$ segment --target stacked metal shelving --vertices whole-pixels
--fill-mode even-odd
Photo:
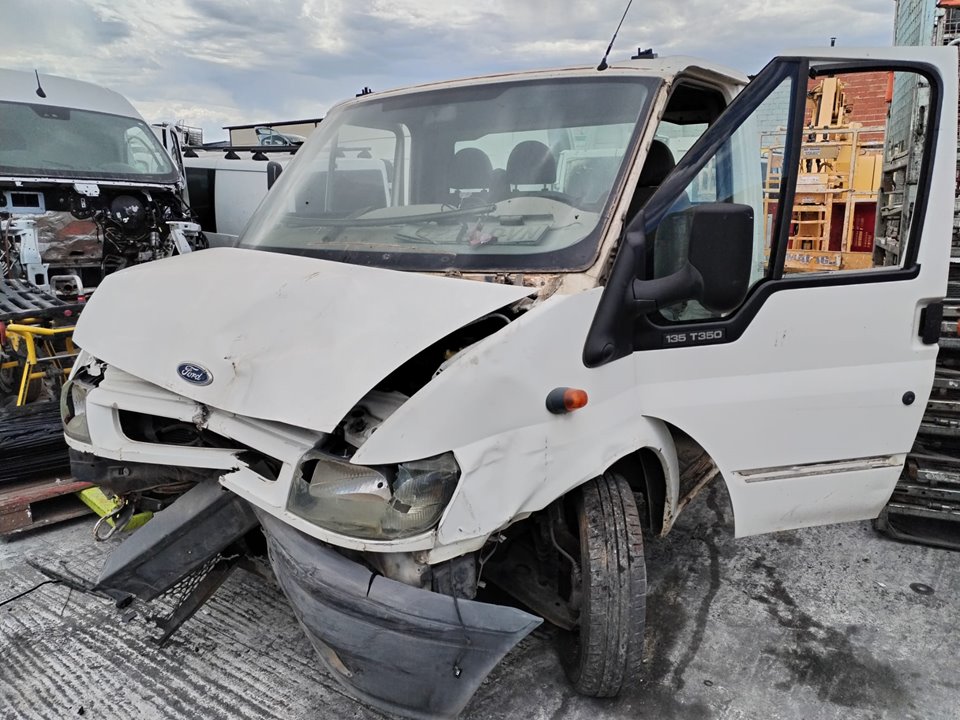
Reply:
[[[941,329],[940,347],[934,384],[913,450],[908,457],[903,473],[888,504],[875,523],[879,531],[899,540],[960,549],[960,250],[955,239]]]

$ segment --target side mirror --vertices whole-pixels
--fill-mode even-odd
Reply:
[[[275,161],[269,161],[266,168],[267,180],[267,190],[271,189],[279,177],[283,170],[283,168],[281,164]]]
[[[691,298],[699,301],[706,309],[718,313],[726,313],[735,309],[741,304],[749,289],[754,245],[754,209],[748,205],[728,203],[712,203],[696,207],[691,212],[690,238],[688,256],[688,262],[699,274],[702,280],[699,295]]]
[[[684,300],[697,300],[708,310],[718,313],[730,312],[740,305],[749,290],[754,238],[754,215],[752,206],[730,203],[711,203],[694,206],[676,215],[675,227],[682,230],[676,244],[686,246],[686,252],[676,271],[663,277],[646,280],[645,268],[650,255],[643,227],[643,218],[637,218],[625,236],[586,340],[583,355],[586,367],[597,367],[626,356],[634,350],[634,326],[637,318]]]

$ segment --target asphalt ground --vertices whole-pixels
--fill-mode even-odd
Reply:
[[[847,524],[734,540],[732,513],[721,483],[694,500],[669,537],[646,542],[649,582],[645,677],[641,685],[610,701],[582,698],[571,691],[558,661],[555,630],[541,627],[521,643],[489,676],[462,716],[471,720],[565,718],[821,720],[960,719],[960,553],[895,543],[876,534],[869,523]],[[107,601],[53,584],[0,607],[0,718],[213,719],[380,718],[387,717],[354,701],[322,668],[276,584],[239,570],[162,650],[151,640],[158,633],[141,612],[124,614]],[[94,543],[90,518],[0,541],[0,602],[44,580],[25,560],[31,558],[94,578],[112,543]]]

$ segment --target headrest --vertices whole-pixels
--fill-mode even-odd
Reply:
[[[486,189],[490,187],[490,182],[493,169],[490,159],[483,151],[476,148],[463,148],[455,153],[452,160],[450,172],[450,187],[458,190],[465,189]]]
[[[675,160],[668,146],[660,141],[654,139],[643,166],[638,183],[639,187],[650,187],[660,185],[667,176],[675,168]]]
[[[506,168],[507,176],[511,185],[545,185],[554,183],[556,179],[556,160],[547,146],[542,142],[530,140],[521,142],[511,151]]]

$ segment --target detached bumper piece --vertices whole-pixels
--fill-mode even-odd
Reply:
[[[541,619],[518,609],[459,599],[408,586],[376,574],[267,514],[258,512],[267,539],[272,567],[303,628],[331,673],[357,696],[375,707],[413,718],[453,718],[459,714],[491,669],[524,637],[540,624]]]
[[[875,522],[876,529],[896,540],[960,550],[960,257],[951,258],[948,288],[940,330],[938,359],[933,387],[913,450],[908,456],[904,471],[888,504]]]
[[[151,521],[127,538],[107,559],[94,589],[108,594],[119,602],[127,602],[134,597],[150,601],[171,589],[184,577],[203,570],[225,549],[255,527],[258,522],[248,503],[236,495],[222,488],[216,480],[207,480],[195,486],[153,517]]]

